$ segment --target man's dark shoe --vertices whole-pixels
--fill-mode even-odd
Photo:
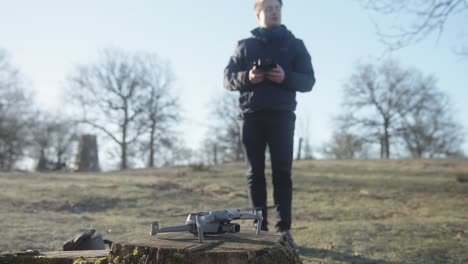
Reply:
[[[289,230],[283,230],[285,231],[281,231],[280,233],[283,239],[289,243],[293,248],[296,252],[297,253],[299,253],[299,248],[296,243],[295,243],[293,238]]]

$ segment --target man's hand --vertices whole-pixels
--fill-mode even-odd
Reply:
[[[266,78],[272,81],[273,82],[280,84],[283,83],[285,77],[285,73],[282,67],[278,64],[275,65],[277,66],[266,74]]]
[[[263,82],[264,80],[265,75],[264,75],[263,71],[262,71],[258,69],[257,70],[255,66],[249,71],[249,79],[252,84],[257,84]]]

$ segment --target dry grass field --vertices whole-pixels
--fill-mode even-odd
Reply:
[[[468,263],[468,181],[468,160],[389,160],[385,161],[305,161],[295,162],[293,173],[294,188],[293,225],[293,234],[301,249],[301,258],[307,263]],[[81,230],[94,228],[105,238],[115,241],[131,240],[147,236],[151,221],[160,220],[161,226],[184,223],[186,217],[170,217],[175,214],[201,210],[248,207],[243,163],[236,163],[212,167],[207,170],[199,170],[189,167],[132,170],[97,174],[75,173],[0,173],[0,252],[36,249],[43,251],[60,250],[63,244]],[[251,222],[243,222],[240,228],[251,228]],[[272,205],[270,188],[269,197]]]

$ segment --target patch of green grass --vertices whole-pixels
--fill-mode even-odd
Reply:
[[[468,160],[386,160],[382,161],[295,161],[293,172],[294,191],[292,232],[301,249],[301,257],[305,263],[468,263],[468,183],[461,183],[456,180],[458,175],[468,173]],[[200,170],[188,167],[131,170],[94,174],[90,173],[52,174],[28,173],[0,173],[0,228],[2,235],[0,242],[0,251],[14,251],[27,249],[60,250],[63,244],[81,230],[94,228],[107,239],[118,241],[134,240],[148,235],[151,222],[158,220],[162,226],[185,223],[185,216],[170,217],[172,215],[203,210],[250,207],[247,196],[244,163],[231,163]],[[267,169],[269,192],[269,203],[272,205],[271,170]],[[240,228],[251,228],[250,222],[243,221]],[[274,223],[274,213],[270,212],[270,222]]]

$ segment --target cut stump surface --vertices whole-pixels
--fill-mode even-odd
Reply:
[[[166,233],[129,242],[114,243],[110,252],[105,251],[107,255],[103,257],[104,251],[100,251],[93,255],[88,255],[83,251],[53,252],[48,252],[35,257],[43,261],[48,258],[52,258],[64,260],[68,258],[70,262],[27,262],[31,263],[93,263],[106,264],[110,263],[127,264],[139,263],[154,264],[188,263],[205,264],[235,264],[286,263],[290,264],[301,263],[300,258],[291,246],[278,235],[264,232],[257,236],[254,232],[244,231],[240,233],[232,233],[210,236],[205,236],[204,243],[199,243],[197,238],[189,233]],[[15,262],[10,258],[11,263],[24,263],[19,261]],[[3,264],[1,256],[0,264]]]

